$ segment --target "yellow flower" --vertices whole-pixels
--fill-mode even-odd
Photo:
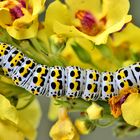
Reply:
[[[50,132],[50,137],[54,140],[79,140],[79,135],[77,131],[71,121],[69,117],[68,118],[67,110],[65,108],[61,108],[59,113],[59,117],[58,120],[51,129]]]
[[[101,52],[95,47],[93,45],[90,41],[84,38],[80,37],[72,38],[68,39],[67,44],[66,42],[66,47],[61,51],[60,56],[66,61],[66,65],[77,65],[83,68],[92,68],[100,70],[100,69],[111,70],[115,69],[114,61],[113,63],[111,59],[111,61],[105,58]],[[103,65],[99,65],[102,63],[103,63]]]
[[[120,64],[124,66],[127,66],[139,60],[140,46],[139,48],[140,44],[140,41],[139,36],[140,32],[140,28],[135,25],[131,23],[128,23],[124,29],[120,32],[117,32],[112,35],[112,38],[109,38],[108,42],[108,46],[110,46],[112,50],[114,55]]]
[[[65,0],[64,4],[59,1],[55,1],[49,5],[49,6],[46,12],[46,17],[45,22],[47,30],[49,35],[54,33],[68,35],[66,36],[73,37],[84,37],[98,45],[103,44],[107,42],[108,35],[114,32],[121,30],[123,26],[131,20],[131,16],[129,14],[128,16],[129,6],[129,1],[127,0],[116,0],[110,1],[102,0],[104,1],[96,0],[87,0],[89,1],[83,0],[76,0],[78,1],[72,0]]]
[[[121,49],[124,47],[130,48],[130,51],[134,52],[132,53],[140,52],[140,41],[139,36],[140,32],[140,28],[135,25],[131,23],[128,23],[124,29],[120,32],[114,33],[113,36],[113,43],[114,47],[119,48],[120,45]],[[126,54],[126,51],[125,52]]]
[[[130,94],[134,93],[138,91],[136,88],[124,88],[126,89],[122,89],[119,94],[120,95],[114,96],[113,97],[109,99],[109,103],[111,108],[111,114],[116,118],[118,118],[122,113],[121,106],[125,103],[126,99],[130,96]]]
[[[94,102],[93,102],[91,106],[88,107],[86,111],[88,116],[90,120],[100,119],[102,116],[103,111],[103,107],[100,106]]]
[[[31,0],[18,0],[20,1],[12,0],[6,0],[0,2],[0,26],[6,29],[9,34],[13,37],[19,40],[21,39],[25,39],[35,37],[37,33],[38,29],[38,14],[42,11],[44,6],[45,0],[35,0],[37,1]]]
[[[34,99],[34,101],[32,101],[32,103],[25,108],[18,111],[18,114],[19,122],[17,126],[19,129],[24,135],[24,137],[26,137],[30,140],[35,140],[37,135],[37,128],[40,122],[41,116],[41,109],[39,103],[37,99]]]
[[[140,93],[139,95],[138,91],[134,91],[132,95],[131,93],[126,100],[122,105],[121,107],[122,115],[124,119],[128,124],[133,125],[137,127],[140,127],[140,109],[139,111],[140,103]]]
[[[7,99],[2,95],[0,95],[0,107],[1,105],[0,112],[1,112],[0,115],[0,139],[5,140],[9,140],[9,138],[12,140],[24,140],[26,136],[29,140],[35,140],[36,136],[36,129],[38,125],[40,118],[40,113],[41,115],[39,104],[37,100],[34,100],[30,105],[25,108],[21,110],[16,110],[16,108],[10,104],[9,100]]]
[[[2,95],[0,95],[0,107],[1,105],[0,110],[1,113],[0,114],[0,119],[4,120],[8,120],[16,124],[18,123],[18,114],[16,108],[10,104],[10,102]]]

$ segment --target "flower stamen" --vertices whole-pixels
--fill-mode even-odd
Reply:
[[[98,20],[89,12],[84,10],[78,10],[75,15],[75,18],[79,19],[81,24],[81,26],[76,27],[76,28],[84,33],[88,34],[89,35],[94,36],[98,34],[103,28],[102,28],[106,23],[106,17],[103,17],[100,21],[96,21]]]
[[[16,6],[12,8],[11,7],[10,12],[14,20],[23,16],[24,15],[21,9],[21,7],[17,6]]]

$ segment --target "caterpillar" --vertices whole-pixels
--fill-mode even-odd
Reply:
[[[0,65],[4,72],[4,74],[12,78],[13,82],[17,85],[36,95],[44,95],[50,97],[58,97],[65,96],[69,98],[82,98],[87,101],[92,100],[92,101],[99,100],[107,100],[113,96],[118,95],[119,91],[124,88],[135,86],[139,88],[140,84],[140,61],[127,67],[119,69],[114,72],[99,72],[98,70],[88,69],[83,69],[77,66],[69,66],[65,67],[57,66],[49,67],[45,65],[38,64],[32,59],[24,55],[21,51],[14,47],[8,44],[4,43],[0,43]]]

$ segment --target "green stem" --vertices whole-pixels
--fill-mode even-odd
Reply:
[[[40,44],[36,38],[33,38],[29,39],[37,51],[41,52],[42,48],[41,44]]]
[[[96,120],[95,122],[96,126],[103,128],[106,127],[110,126],[114,123],[115,119],[105,119],[103,120]],[[103,121],[105,122],[100,122]]]

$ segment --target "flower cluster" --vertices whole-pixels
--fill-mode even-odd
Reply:
[[[23,52],[29,57],[33,59],[37,62],[49,66],[67,66],[74,65],[82,67],[82,68],[95,69],[102,71],[114,71],[119,68],[129,65],[140,60],[140,41],[139,37],[140,33],[140,28],[135,25],[132,21],[132,16],[129,14],[130,4],[129,0],[64,0],[63,2],[60,0],[55,0],[48,5],[46,9],[45,8],[46,0],[4,0],[0,2],[0,41],[14,45],[16,47]],[[114,130],[117,137],[128,135],[136,135],[140,134],[140,113],[139,109],[140,105],[140,98],[139,89],[135,87],[128,88],[120,90],[119,94],[110,98],[109,101],[90,101],[88,102],[81,99],[68,99],[64,97],[57,99],[51,99],[48,115],[49,119],[53,121],[58,119],[51,129],[50,132],[50,137],[54,140],[80,140],[80,135],[86,135],[94,131],[96,127],[104,127],[112,125],[117,122]],[[37,130],[41,115],[40,105],[36,97],[19,87],[16,87],[10,79],[0,70],[0,138],[6,140],[10,138],[13,140],[22,140],[26,138],[30,140],[36,140]],[[80,116],[73,123],[68,114],[72,112],[80,112]],[[45,12],[44,20],[40,20],[40,15]]]

